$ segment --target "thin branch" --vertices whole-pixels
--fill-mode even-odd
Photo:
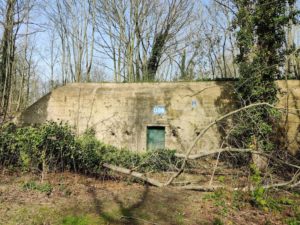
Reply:
[[[214,0],[216,3],[228,9],[236,16],[237,16],[237,14],[232,8],[221,2],[217,0]]]
[[[264,106],[280,110],[285,110],[285,108],[276,107],[268,103],[264,102],[260,103],[257,103],[249,105],[239,109],[235,110],[224,115],[220,117],[214,121],[209,124],[209,125],[205,127],[195,139],[187,151],[187,153],[185,154],[183,162],[181,167],[179,171],[170,178],[168,182],[165,183],[165,186],[167,186],[171,184],[174,180],[176,178],[183,172],[186,165],[186,163],[190,156],[193,149],[196,145],[198,142],[210,128],[219,122],[229,117],[242,111],[248,110],[248,109],[257,107]],[[298,166],[294,165],[293,164],[294,167],[299,168]],[[297,110],[298,112],[298,108],[293,110]],[[259,152],[259,154],[263,154],[261,153]],[[276,159],[277,161],[280,159]]]

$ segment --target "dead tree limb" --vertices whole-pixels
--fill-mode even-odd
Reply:
[[[300,172],[298,171],[299,172],[295,174],[291,180],[286,182],[273,184],[268,185],[264,185],[263,188],[266,189],[274,188],[287,187],[295,188],[295,187],[299,186],[300,182],[300,181],[298,181],[299,176],[300,178]]]
[[[249,152],[263,155],[271,158],[278,162],[283,163],[292,167],[300,169],[300,166],[295,165],[288,163],[262,152],[251,150],[253,149],[236,149],[232,148],[218,149],[214,151],[204,152],[197,155],[191,155],[191,152],[198,142],[210,128],[219,122],[233,115],[246,110],[260,106],[264,106],[281,110],[285,110],[285,108],[276,107],[268,103],[255,103],[257,104],[252,104],[239,109],[235,110],[220,117],[206,126],[194,140],[191,145],[188,149],[186,154],[176,154],[177,158],[178,157],[184,158],[181,166],[177,173],[174,174],[166,183],[162,183],[154,179],[148,177],[144,174],[140,173],[124,168],[108,164],[107,163],[103,164],[104,167],[124,174],[130,175],[134,177],[144,181],[154,186],[159,187],[167,186],[171,184],[184,170],[188,159],[195,159],[210,155],[227,151],[230,152]],[[206,191],[215,189],[215,187],[209,186],[191,186],[190,185],[179,187],[182,189],[197,190],[201,190]],[[282,186],[290,185],[295,182],[294,177],[292,181],[280,184],[276,184],[269,187],[269,188],[277,186],[277,187]],[[295,111],[299,111],[296,108]],[[298,178],[298,174],[296,177]]]
[[[209,184],[209,186],[211,186],[214,178],[215,172],[217,168],[219,162],[220,154],[222,153],[219,152],[218,154],[216,163],[213,170]]]
[[[274,155],[264,153],[264,152],[257,151],[250,149],[229,148],[224,148],[222,149],[218,149],[206,151],[198,154],[193,155],[189,155],[188,158],[190,160],[194,160],[198,159],[212,155],[219,153],[225,152],[229,152],[248,153],[252,153],[261,155],[271,159],[278,163],[286,165],[293,168],[300,169],[300,166],[287,162],[273,156]],[[186,155],[185,154],[177,153],[174,155],[179,158],[185,158]]]
[[[204,186],[200,185],[186,185],[184,186],[176,187],[177,189],[184,190],[190,190],[197,191],[210,192],[217,191],[215,190],[222,188],[226,188],[223,186],[208,186],[202,185]]]
[[[104,163],[103,166],[104,167],[116,172],[123,174],[128,175],[143,181],[153,186],[158,187],[162,187],[165,185],[164,184],[152,178],[147,177],[145,174],[137,172],[131,170],[126,168]],[[204,186],[198,185],[184,185],[182,186],[175,186],[174,188],[181,190],[190,190],[199,191],[210,192],[214,191],[219,188],[221,188],[221,186],[208,186],[202,185]]]
[[[198,142],[210,128],[219,122],[225,119],[242,111],[248,110],[248,109],[257,107],[261,106],[265,106],[267,107],[276,109],[281,110],[286,110],[285,108],[277,107],[268,103],[264,102],[260,103],[257,103],[246,106],[230,112],[220,117],[206,126],[194,140],[191,145],[188,149],[187,152],[183,158],[184,158],[183,162],[179,171],[170,178],[164,185],[167,186],[171,184],[184,170],[184,169],[193,149],[196,145]],[[299,110],[297,109],[293,109],[297,111]]]
[[[153,186],[158,187],[164,187],[165,185],[155,179],[147,177],[145,174],[137,172],[131,170],[126,168],[104,163],[103,166],[104,167],[113,171],[116,172],[123,174],[128,175],[143,181]],[[224,186],[199,185],[196,185],[189,184],[180,186],[174,185],[171,186],[179,190],[189,190],[196,191],[211,192],[215,191],[218,189],[223,188],[229,190],[242,190],[240,191],[254,190],[254,187],[250,188],[246,187],[242,188],[232,188]],[[286,182],[268,185],[262,186],[266,189],[277,188],[289,187],[292,188],[298,187],[300,183],[298,180],[299,176],[300,178],[300,173],[297,173],[290,181]]]
[[[227,152],[239,152],[246,153],[254,151],[252,149],[248,149],[230,148],[219,148],[221,149],[209,150],[205,151],[198,154],[190,155],[188,157],[189,160],[194,160],[211,155],[218,153]],[[185,158],[186,154],[179,153],[175,153],[175,156],[179,158]]]
[[[154,179],[148,177],[144,174],[137,172],[131,170],[126,168],[113,165],[105,163],[104,162],[103,167],[110,169],[110,170],[118,172],[124,174],[132,176],[145,182],[152,185],[158,187],[160,187],[165,186],[162,183]]]

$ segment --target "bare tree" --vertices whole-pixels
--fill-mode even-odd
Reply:
[[[33,2],[30,0],[7,0],[3,10],[5,12],[4,21],[2,22],[3,30],[1,42],[1,66],[0,73],[1,77],[0,82],[1,112],[5,120],[7,112],[14,97],[13,94],[14,90],[11,86],[16,85],[18,79],[19,80],[21,80],[21,90],[24,86],[25,82],[25,75],[23,74],[21,75],[21,79],[18,78],[16,71],[18,70],[20,71],[16,64],[16,59],[17,39],[20,32],[21,26],[27,21],[27,26],[25,37],[25,43],[27,38],[28,32],[28,22],[29,14],[33,6]],[[18,104],[17,108],[19,108],[20,98],[21,94],[19,94],[17,98],[18,100]],[[27,44],[25,45],[25,54],[27,58]],[[27,60],[26,68],[30,68],[29,61]],[[30,72],[27,73],[27,77],[30,76]],[[27,93],[29,92],[27,89]],[[27,96],[28,99],[28,93]]]
[[[46,8],[46,14],[49,20],[49,26],[56,30],[59,37],[60,42],[59,44],[61,52],[61,75],[62,83],[64,84],[68,82],[77,82],[90,81],[90,74],[94,53],[95,18],[95,0],[73,1],[64,0],[62,1],[56,0],[54,5],[49,3]]]
[[[155,76],[159,67],[163,61],[161,57],[168,57],[167,52],[178,44],[178,40],[179,34],[189,22],[193,7],[192,1],[183,0],[161,1],[131,0],[133,1],[115,0],[106,1],[102,0],[97,3],[97,28],[98,38],[97,43],[99,47],[98,51],[105,55],[112,61],[114,74],[114,80],[118,82],[124,80],[130,82],[144,80],[155,80]]]
[[[6,6],[6,11],[5,20],[3,24],[4,30],[1,42],[1,81],[0,85],[1,99],[1,113],[5,119],[8,107],[10,95],[11,83],[12,74],[15,50],[15,32],[14,34],[15,20],[16,0],[8,0]]]

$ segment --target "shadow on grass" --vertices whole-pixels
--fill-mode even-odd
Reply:
[[[125,224],[136,225],[140,224],[140,223],[139,219],[135,217],[135,215],[134,211],[137,210],[143,206],[146,201],[149,191],[149,186],[145,184],[143,192],[136,202],[128,206],[127,207],[126,202],[123,202],[117,195],[112,192],[109,193],[112,197],[114,202],[118,205],[120,215],[117,219],[114,214],[112,215],[109,213],[105,212],[105,210],[102,203],[98,197],[96,191],[94,187],[89,188],[89,192],[93,200],[95,209],[96,212],[101,219],[110,224]]]

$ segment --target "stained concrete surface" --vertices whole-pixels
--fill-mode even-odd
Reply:
[[[184,151],[191,143],[203,128],[220,116],[234,109],[232,82],[220,82],[210,81],[208,82],[186,82],[164,83],[73,83],[56,89],[36,102],[19,115],[17,121],[22,124],[31,124],[42,123],[48,120],[59,121],[65,121],[74,127],[76,133],[81,134],[88,128],[95,128],[96,136],[105,143],[138,151],[146,151],[146,144],[147,126],[164,126],[166,130],[165,144],[166,148]],[[277,81],[280,90],[278,106],[300,109],[300,81]],[[282,119],[282,126],[286,126],[288,131],[288,142],[291,152],[299,150],[300,138],[299,132],[300,116],[300,111],[294,111],[289,116]],[[222,128],[215,126],[208,131],[195,148],[194,152],[219,148],[222,141]]]

